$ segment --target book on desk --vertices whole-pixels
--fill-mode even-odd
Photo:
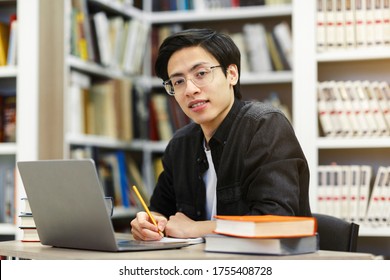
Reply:
[[[253,254],[261,254],[282,255],[312,253],[318,250],[319,246],[319,242],[317,233],[317,223],[315,218],[311,217],[298,217],[270,215],[263,215],[259,216],[216,216],[216,225],[215,234],[205,235],[206,246],[204,251],[217,252]]]

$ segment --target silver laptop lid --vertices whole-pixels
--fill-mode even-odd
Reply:
[[[24,162],[18,162],[17,164],[32,211],[40,239],[42,244],[60,247],[112,251],[118,251],[111,221],[105,206],[104,195],[93,160],[87,159],[85,160],[48,160]]]

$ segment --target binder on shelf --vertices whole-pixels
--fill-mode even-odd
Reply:
[[[373,2],[377,0],[365,0],[367,1],[363,1],[365,5],[365,23],[366,43],[367,47],[375,46],[375,20],[374,15],[375,5],[376,4]]]
[[[9,25],[5,23],[1,22],[0,23],[0,66],[6,66],[7,64],[7,56],[9,41]]]
[[[283,69],[285,70],[289,70],[293,69],[293,49],[291,29],[287,22],[283,21],[274,26],[272,32],[277,48],[278,47],[281,59],[284,65]]]
[[[350,195],[350,183],[351,185],[350,178],[350,166],[346,165],[341,165],[343,166],[340,166],[340,201],[340,218],[346,221],[350,221],[350,203],[349,199]]]
[[[339,49],[344,48],[346,43],[345,41],[346,37],[345,30],[345,15],[344,13],[345,9],[345,5],[344,7],[345,1],[343,0],[333,0],[333,8],[335,27],[334,26],[335,38],[335,47]]]
[[[388,168],[381,166],[378,169],[375,179],[370,198],[366,215],[365,223],[371,226],[376,227],[384,224],[386,220],[386,210],[385,212],[386,194],[385,184],[389,175]]]
[[[351,1],[342,1],[344,12],[345,37],[345,46],[347,49],[356,47],[356,39],[355,41],[356,35],[355,28],[356,24],[355,17],[355,1],[353,0]]]
[[[256,73],[271,72],[272,70],[272,64],[270,56],[268,49],[266,37],[266,30],[263,24],[259,23],[253,24],[248,23],[243,26],[243,31],[245,36],[245,40],[247,47],[249,60],[252,71]]]
[[[336,135],[334,125],[332,119],[333,110],[332,105],[330,100],[330,96],[325,83],[322,82],[317,84],[317,100],[318,114],[320,126],[322,130],[325,137],[331,137]]]
[[[10,16],[10,31],[8,48],[7,55],[7,65],[10,65],[15,66],[17,63],[17,47],[18,41],[17,43],[18,33],[18,25],[17,18],[16,14],[14,14]]]
[[[350,185],[350,193],[349,191],[350,197],[349,196],[350,205],[350,221],[353,222],[358,223],[359,219],[359,190],[361,182],[360,167],[359,165],[351,165],[350,168],[351,172],[350,173],[350,178],[349,180],[351,184]]]
[[[364,165],[360,166],[360,185],[359,189],[358,210],[358,222],[360,223],[364,223],[366,215],[368,204],[370,193],[370,185],[372,174],[372,170],[371,166],[367,165]]]
[[[387,172],[388,174],[386,179],[384,183],[384,207],[383,211],[384,215],[384,225],[386,226],[390,226],[390,166],[387,167]]]
[[[332,0],[325,0],[326,2],[326,29],[327,49],[328,50],[335,50],[336,48],[336,25],[335,8],[334,1]]]
[[[326,6],[327,0],[317,0],[316,28],[316,44],[317,52],[321,52],[325,51],[327,46],[326,37]]]
[[[351,81],[345,81],[344,83],[345,89],[351,101],[352,106],[354,115],[356,116],[356,120],[359,125],[358,135],[356,136],[365,136],[369,135],[369,130],[368,123],[363,110],[362,104],[357,91],[356,90],[353,82]]]
[[[86,109],[88,98],[88,92],[91,85],[91,81],[89,76],[77,71],[71,71],[70,76],[70,80],[69,91],[67,116],[68,122],[68,129],[67,127],[69,133],[79,135],[87,133],[88,129],[88,118],[87,114]]]
[[[327,177],[327,170],[325,166],[323,165],[319,165],[317,169],[318,178],[317,191],[317,211],[320,213],[326,214],[327,212],[326,204],[327,184],[326,175]]]
[[[387,135],[390,131],[390,89],[388,83],[384,81],[382,82],[375,81],[371,83],[371,88],[372,92],[378,103],[378,107],[379,107],[378,111],[382,114],[383,118],[384,126],[387,132]]]
[[[351,137],[358,136],[360,133],[359,124],[357,116],[355,113],[351,98],[348,91],[346,89],[343,81],[337,81],[336,84],[338,96],[337,98],[339,99],[342,104],[343,108],[344,115],[346,118],[345,123],[350,126],[346,131],[345,136],[349,137],[350,135]]]
[[[109,35],[109,21],[107,16],[105,12],[98,12],[92,16],[93,18],[96,35],[97,48],[99,52],[100,63],[105,66],[110,66],[112,63],[112,56],[111,43]]]

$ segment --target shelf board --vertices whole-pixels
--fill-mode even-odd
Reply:
[[[335,51],[331,51],[324,53],[317,54],[317,62],[335,62],[352,61],[373,60],[377,60],[390,59],[390,47],[371,47],[373,48],[357,49],[345,50]]]
[[[16,155],[17,151],[17,147],[16,143],[0,143],[0,155]]]
[[[323,137],[317,139],[317,147],[320,149],[350,149],[371,148],[390,148],[390,137],[360,138],[327,138]]]
[[[118,207],[114,207],[112,218],[113,219],[128,218],[135,217],[136,213],[140,211],[140,209],[136,209],[135,207],[126,208],[122,206],[116,206]]]
[[[0,223],[0,235],[15,235],[16,233],[17,227],[13,224],[4,223]]]
[[[260,84],[286,83],[292,83],[293,79],[293,73],[290,71],[273,71],[275,72],[259,73],[242,73],[240,81],[241,85]]]
[[[139,19],[142,19],[143,13],[142,11],[135,7],[131,5],[125,5],[119,2],[120,1],[116,2],[111,0],[90,0],[90,4],[99,6],[105,10],[109,10],[119,14],[122,14],[131,17],[135,17]]]
[[[87,61],[85,61],[77,57],[73,56],[68,56],[67,59],[67,64],[72,68],[79,71],[84,72],[91,74],[108,78],[117,79],[125,79],[130,77],[130,75],[127,75],[119,69],[117,68],[109,67],[105,67],[93,62]]]
[[[78,135],[72,134],[74,135],[67,135],[66,140],[68,144],[73,145],[81,145],[98,147],[103,148],[108,148],[121,149],[130,150],[131,148],[131,142],[122,141],[117,139],[112,138],[103,136],[91,135]]]
[[[359,229],[359,236],[370,237],[390,237],[390,226],[388,227],[376,227],[376,228],[363,225],[361,225]]]
[[[148,152],[164,152],[166,147],[168,143],[168,141],[159,141],[139,140],[133,140],[131,144],[132,148],[132,150],[138,150]]]
[[[103,148],[107,148],[118,149],[155,152],[163,152],[165,149],[168,142],[166,141],[159,141],[139,140],[139,139],[128,142],[102,136],[88,135],[68,135],[66,138],[68,145],[78,145],[91,146]]]
[[[17,74],[17,67],[15,66],[1,66],[0,69],[0,78],[16,78]]]
[[[286,4],[284,5],[254,6],[235,8],[228,8],[209,10],[200,10],[178,11],[174,11],[154,12],[146,14],[149,21],[153,24],[175,23],[208,21],[217,21],[230,20],[228,21],[252,18],[264,18],[282,16],[292,16],[292,4]]]

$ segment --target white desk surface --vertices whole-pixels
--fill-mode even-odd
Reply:
[[[105,252],[59,248],[42,245],[38,242],[5,241],[0,243],[0,256],[14,257],[19,259],[64,260],[75,260],[79,259],[92,260],[129,260],[133,259],[142,260],[150,260],[154,259],[169,260],[177,259],[184,260],[217,260],[240,259],[254,259],[273,260],[277,259],[316,260],[340,260],[344,259],[351,260],[355,259],[364,260],[375,259],[379,258],[371,254],[365,253],[340,252],[332,251],[320,251],[308,254],[283,256],[257,255],[238,254],[214,253],[204,251],[204,244],[199,244],[193,245],[179,249],[133,252]]]

